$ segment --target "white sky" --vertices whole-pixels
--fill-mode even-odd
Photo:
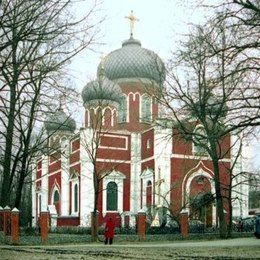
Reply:
[[[105,55],[114,50],[120,48],[123,41],[129,38],[130,32],[129,22],[125,18],[133,9],[134,15],[140,20],[135,24],[134,33],[134,38],[140,40],[143,47],[150,49],[157,53],[165,63],[170,57],[172,52],[176,51],[181,40],[184,39],[184,35],[191,29],[191,24],[197,24],[203,22],[205,18],[211,15],[209,9],[198,8],[193,0],[103,0],[103,4],[101,4],[100,9],[95,15],[95,19],[97,20],[106,15],[105,21],[101,24],[99,38],[101,45],[93,46],[94,52],[89,50],[81,54],[72,64],[71,71],[75,78],[75,83],[78,90],[81,91],[88,81],[96,79],[96,70],[99,63],[101,55]],[[256,167],[260,167],[260,139],[256,142],[254,142],[252,155],[254,159]],[[88,0],[83,3],[79,3],[78,12],[82,14],[88,9],[87,5],[94,1]],[[206,0],[205,2],[212,4],[221,0]],[[82,110],[78,109],[78,115],[82,115],[81,120],[83,117],[83,105]],[[82,125],[82,120],[78,125]]]
[[[85,52],[79,57],[73,65],[73,69],[76,73],[77,81],[77,86],[80,90],[90,80],[94,79],[96,75],[96,69],[100,61],[100,56],[121,47],[122,41],[128,39],[130,34],[129,23],[125,18],[133,9],[134,15],[140,20],[135,24],[134,33],[134,37],[141,41],[143,47],[153,50],[166,62],[172,51],[176,50],[179,42],[185,33],[189,31],[188,23],[200,23],[203,19],[203,15],[208,13],[195,7],[194,1],[190,0],[103,0],[101,7],[101,11],[97,13],[96,19],[103,16],[107,17],[101,25],[101,31],[99,35],[99,42],[104,44],[100,46],[93,46],[96,53],[89,51]],[[79,6],[79,12],[84,13],[87,7],[82,2]]]

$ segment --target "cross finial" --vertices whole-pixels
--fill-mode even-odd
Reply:
[[[127,16],[124,17],[127,19],[129,19],[130,25],[130,35],[132,38],[133,34],[133,31],[135,22],[140,20],[136,18],[133,13],[133,10],[131,10],[131,13]]]

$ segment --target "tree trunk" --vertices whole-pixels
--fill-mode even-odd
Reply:
[[[10,189],[11,185],[10,178],[11,164],[12,158],[13,138],[14,125],[15,105],[15,87],[16,83],[14,81],[11,87],[10,85],[11,92],[10,90],[10,108],[8,116],[8,123],[6,133],[6,138],[5,147],[3,169],[3,179],[1,193],[1,197],[0,204],[4,207],[10,204]]]
[[[98,213],[97,208],[98,194],[99,193],[95,192],[94,210],[92,216],[91,230],[92,242],[97,242],[98,240]]]
[[[217,215],[219,222],[219,233],[221,238],[226,238],[226,228],[225,217],[224,212],[223,199],[221,191],[220,177],[219,174],[219,163],[217,159],[215,160],[213,160],[214,176],[215,180],[216,200],[217,210]]]
[[[16,85],[17,87],[19,72],[18,74],[17,55],[17,49],[18,43],[16,39],[16,28],[13,28],[12,33],[12,60],[10,69],[11,69],[13,74],[9,75],[2,69],[2,73],[7,82],[9,82],[10,92],[10,98],[9,103],[10,104],[7,121],[8,121],[6,132],[6,139],[4,156],[3,173],[3,179],[1,192],[0,205],[5,206],[10,204],[10,197],[11,181],[10,176],[12,157],[13,141],[15,121],[16,96]]]

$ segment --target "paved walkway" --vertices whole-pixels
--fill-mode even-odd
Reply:
[[[249,247],[247,246],[256,247],[260,247],[260,240],[253,237],[251,238],[239,238],[224,240],[197,241],[181,241],[163,242],[165,241],[159,242],[142,242],[134,243],[134,242],[114,244],[110,247],[117,247],[124,248],[122,247],[143,248],[155,247],[162,248],[168,247],[171,248],[200,247]],[[88,243],[84,244],[74,244],[52,245],[48,245],[26,246],[15,246],[15,248],[42,248],[40,247],[49,248],[58,248],[60,249],[73,248],[77,247],[78,249],[82,248],[104,247],[104,243]],[[8,245],[0,245],[0,249],[9,248],[14,246]]]

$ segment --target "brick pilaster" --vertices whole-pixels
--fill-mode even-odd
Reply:
[[[19,224],[19,210],[16,208],[14,208],[11,212],[11,238],[12,244],[18,244],[19,242],[19,227],[20,229]]]
[[[137,231],[139,238],[140,242],[141,241],[145,240],[146,224],[146,213],[143,211],[139,211],[137,215]]]

